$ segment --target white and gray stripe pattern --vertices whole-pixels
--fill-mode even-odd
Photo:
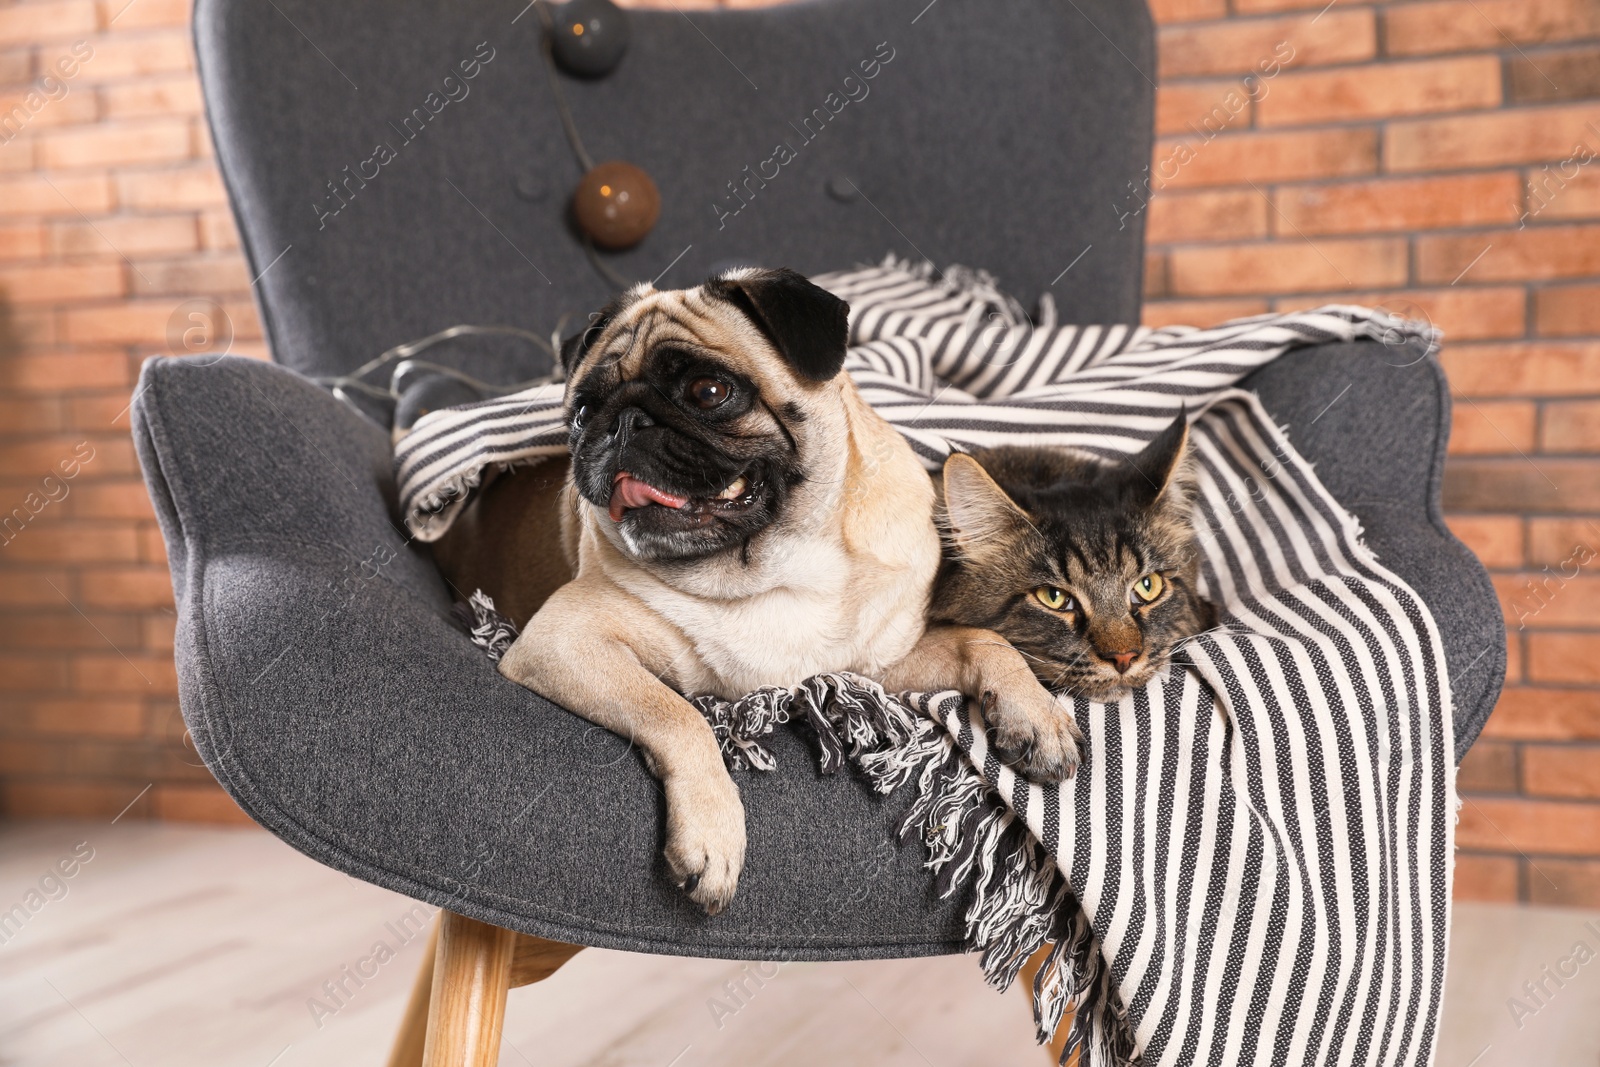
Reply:
[[[1455,810],[1451,698],[1440,639],[1425,604],[1363,546],[1357,521],[1334,500],[1253,396],[1235,387],[1246,374],[1295,345],[1364,337],[1431,345],[1432,334],[1363,309],[1340,307],[1236,322],[1214,329],[1057,326],[1047,302],[1034,326],[978,272],[933,273],[895,263],[816,279],[852,304],[851,374],[874,405],[934,468],[952,448],[1012,442],[1069,444],[1109,455],[1133,452],[1184,407],[1201,414],[1193,428],[1206,595],[1221,607],[1222,627],[1185,643],[1168,674],[1115,703],[1072,702],[1088,742],[1084,767],[1062,787],[1030,785],[997,761],[969,704],[949,693],[917,701],[946,727],[939,742],[961,754],[1005,805],[987,842],[1017,818],[1053,860],[1088,924],[1115,1002],[1093,1010],[1085,1062],[1104,1062],[1120,1044],[1098,1031],[1124,1028],[1144,1064],[1430,1064],[1443,992]],[[557,388],[425,417],[397,454],[407,519],[425,540],[484,465],[555,453],[565,446]],[[969,913],[972,946],[989,950],[1020,923],[998,912],[1045,908],[1017,897]],[[989,872],[995,856],[927,836],[953,820],[931,816],[922,831],[930,849]],[[1035,987],[1048,1019],[1051,989]],[[1011,969],[985,958],[991,976]]]

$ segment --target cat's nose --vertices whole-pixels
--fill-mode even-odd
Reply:
[[[1114,665],[1119,674],[1126,674],[1140,654],[1140,650],[1130,650],[1105,653],[1100,653],[1101,657]]]

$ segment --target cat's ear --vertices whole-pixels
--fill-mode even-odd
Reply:
[[[1189,427],[1186,410],[1181,409],[1174,421],[1128,462],[1131,472],[1129,479],[1134,496],[1146,505],[1155,503],[1171,490],[1179,479],[1186,458],[1189,435]]]
[[[971,456],[957,452],[948,457],[943,470],[945,510],[951,536],[956,548],[965,555],[978,556],[989,550],[1003,550],[1011,543],[1013,535],[1024,527],[1031,527],[1032,523],[1027,515]]]

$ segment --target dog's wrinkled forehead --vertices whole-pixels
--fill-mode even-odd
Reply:
[[[723,353],[744,372],[767,382],[822,382],[832,379],[843,366],[848,330],[848,304],[793,271],[743,269],[722,274],[691,290],[658,291],[645,282],[626,291],[595,316],[588,328],[563,342],[561,361],[571,385],[603,368],[622,381],[641,377],[653,353],[671,345],[708,355]]]

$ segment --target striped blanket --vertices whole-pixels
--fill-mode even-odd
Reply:
[[[1086,1063],[1427,1065],[1437,1036],[1447,944],[1455,797],[1450,692],[1440,640],[1425,604],[1362,545],[1358,523],[1331,496],[1239,379],[1294,346],[1367,337],[1409,348],[1414,360],[1437,343],[1431,331],[1352,306],[1236,321],[1211,330],[1058,325],[1047,299],[1034,323],[981,272],[886,264],[815,279],[852,304],[849,370],[870,401],[935,469],[952,448],[1024,442],[1072,445],[1110,456],[1135,452],[1181,408],[1200,413],[1192,432],[1205,595],[1220,607],[1222,626],[1184,644],[1168,674],[1114,703],[1062,698],[1088,738],[1083,768],[1062,786],[1033,786],[996,759],[976,710],[956,694],[894,696],[851,676],[822,675],[789,692],[763,691],[736,702],[698,701],[735,764],[769,765],[758,738],[789,718],[809,722],[822,740],[824,764],[851,761],[881,790],[914,790],[903,830],[921,836],[943,891],[968,893],[968,938],[992,982],[1004,988],[1030,954],[1050,949],[1032,990],[1042,1038],[1073,1008],[1070,1042]],[[396,451],[402,500],[410,527],[423,541],[439,537],[484,466],[559,453],[565,446],[558,384],[423,418]]]

